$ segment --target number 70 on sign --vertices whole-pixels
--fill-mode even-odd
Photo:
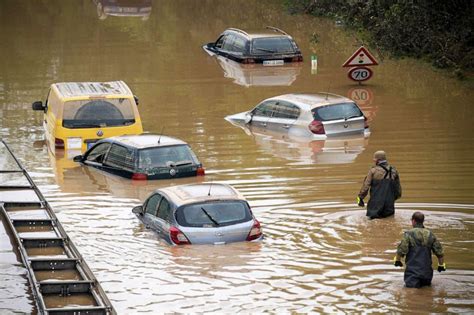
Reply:
[[[372,70],[366,67],[353,67],[355,68],[351,68],[348,72],[348,77],[352,80],[362,82],[360,81],[365,81],[371,78],[373,74]]]

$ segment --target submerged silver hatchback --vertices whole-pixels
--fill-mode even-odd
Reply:
[[[249,111],[243,112],[225,117],[225,119],[234,124],[240,124],[257,127],[274,131],[278,131],[287,133],[293,136],[299,136],[308,137],[314,139],[326,139],[333,136],[345,136],[353,134],[368,136],[370,132],[366,117],[354,101],[339,95],[327,93],[317,93],[315,94],[287,94],[274,97],[264,100],[253,109]]]
[[[234,242],[260,240],[263,236],[259,221],[254,216],[245,198],[235,189],[230,185],[218,183],[201,183],[175,186],[158,189],[150,195],[143,205],[133,208],[132,212],[148,227],[156,231],[162,239],[173,245],[196,244],[222,244]]]

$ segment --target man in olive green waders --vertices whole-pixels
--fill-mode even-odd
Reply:
[[[396,169],[387,162],[385,151],[376,151],[373,160],[375,164],[369,171],[367,175],[357,198],[358,205],[362,207],[364,206],[364,199],[367,195],[370,188],[370,198],[367,207],[367,211],[366,215],[371,219],[378,218],[384,218],[393,215],[395,211],[395,201],[401,197],[401,188],[399,175]]]
[[[444,256],[443,249],[440,243],[432,232],[424,227],[424,215],[420,212],[415,212],[412,217],[411,221],[413,228],[405,232],[402,240],[398,246],[397,253],[394,259],[394,265],[401,268],[403,264],[401,261],[402,257],[406,256],[405,260],[406,266],[404,277],[406,287],[413,288],[417,288],[430,285],[433,277],[432,260],[432,252],[437,256],[438,262],[438,272],[446,271],[446,266],[444,262]]]

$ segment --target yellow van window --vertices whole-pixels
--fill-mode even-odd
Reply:
[[[56,118],[57,118],[60,113],[60,102],[56,94],[52,90],[49,94],[48,105],[48,110],[52,110],[51,111]]]
[[[69,101],[64,104],[63,115],[63,126],[67,128],[77,128],[119,126],[125,126],[135,123],[135,120],[132,102],[129,99],[121,98],[119,99],[93,99],[73,101]]]

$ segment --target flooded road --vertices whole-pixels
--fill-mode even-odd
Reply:
[[[354,36],[328,21],[289,15],[271,1],[152,1],[150,14],[120,17],[104,14],[104,7],[87,0],[71,2],[59,1],[38,2],[7,0],[0,3],[0,68],[0,133],[31,174],[119,313],[206,312],[374,312],[474,312],[474,153],[472,87],[433,71],[429,66],[412,60],[380,60],[372,79],[362,86],[352,84],[341,65],[358,46]],[[232,184],[245,195],[265,231],[263,242],[208,246],[169,247],[152,231],[145,228],[130,210],[158,187],[199,181],[203,178],[139,182],[132,182],[78,166],[62,151],[54,155],[45,147],[41,114],[31,111],[31,101],[45,100],[50,83],[69,81],[106,81],[123,79],[140,99],[139,107],[145,131],[175,136],[188,142],[206,167],[205,180]],[[224,116],[248,110],[265,98],[286,93],[328,91],[357,99],[369,120],[372,133],[369,138],[319,141],[295,141],[282,135],[243,130],[225,121]],[[303,65],[283,71],[243,67],[210,57],[200,46],[215,40],[226,27],[256,29],[273,24],[295,37],[305,57]],[[416,290],[403,288],[403,270],[391,266],[395,249],[415,210],[426,213],[426,226],[433,230],[444,246],[448,272],[434,275],[432,287]],[[372,160],[373,151],[384,149],[400,173],[403,192],[394,217],[383,220],[367,221],[364,210],[356,206],[355,199]],[[36,312],[24,269],[0,225],[0,313]],[[310,54],[318,55],[318,73],[311,73]],[[319,34],[319,44],[309,42],[313,33]]]

